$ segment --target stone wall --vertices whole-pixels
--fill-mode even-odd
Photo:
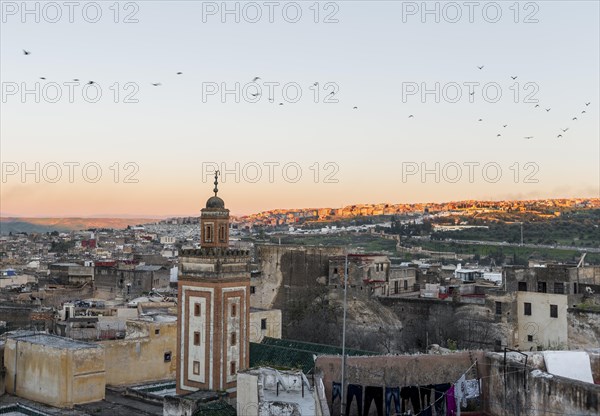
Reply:
[[[380,302],[385,306],[393,310],[402,324],[402,330],[398,337],[398,346],[401,351],[424,351],[427,345],[436,344],[447,346],[450,340],[454,342],[459,349],[477,349],[492,350],[500,346],[512,345],[512,339],[515,328],[513,316],[516,320],[516,313],[512,312],[513,307],[510,298],[500,297],[486,299],[484,305],[476,304],[417,298],[380,298]],[[503,309],[501,315],[496,314],[495,301],[501,301]]]
[[[253,278],[251,284],[256,290],[251,296],[251,306],[266,309],[281,309],[284,324],[283,337],[286,337],[285,323],[290,321],[290,310],[289,306],[291,302],[305,299],[310,302],[314,297],[309,296],[315,288],[326,284],[329,268],[329,257],[343,254],[343,249],[339,247],[314,247],[287,245],[258,245],[255,250],[261,273],[259,277]]]

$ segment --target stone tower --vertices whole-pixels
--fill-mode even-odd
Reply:
[[[181,250],[179,258],[178,293],[178,339],[177,394],[184,394],[198,390],[227,390],[231,395],[235,393],[237,371],[249,368],[250,255],[248,251],[229,249],[229,210],[225,208],[224,201],[217,196],[218,172],[215,176],[214,196],[210,197],[201,213],[201,249]]]

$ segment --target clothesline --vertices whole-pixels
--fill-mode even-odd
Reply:
[[[447,396],[449,389],[441,394],[441,396],[428,406],[423,409],[420,410],[419,414],[429,409],[433,409],[435,404],[439,401],[443,399]],[[476,366],[478,361],[477,362],[477,358],[474,363],[465,371],[464,371],[458,379],[453,383],[450,384],[452,385],[456,385],[460,379],[466,375],[472,368]],[[432,389],[429,389],[425,388],[426,390],[430,390],[430,393]],[[480,380],[480,377],[476,379]],[[461,404],[457,404],[458,407]]]

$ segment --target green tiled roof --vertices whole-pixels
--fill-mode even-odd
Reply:
[[[200,404],[198,408],[194,413],[194,416],[236,416],[236,409],[230,405],[226,402],[221,400],[218,400]]]
[[[292,340],[285,340],[265,337],[261,343],[250,343],[250,367],[269,366],[283,368],[300,368],[305,374],[310,372],[314,366],[314,356],[323,355],[341,355],[342,349],[338,347]],[[380,355],[379,353],[346,348],[346,354],[352,356],[363,355]]]

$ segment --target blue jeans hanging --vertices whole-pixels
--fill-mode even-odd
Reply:
[[[392,398],[394,401],[394,406],[395,413],[401,413],[400,407],[399,394],[400,390],[399,387],[386,387],[385,394],[386,416],[390,416],[391,407],[390,407]]]

